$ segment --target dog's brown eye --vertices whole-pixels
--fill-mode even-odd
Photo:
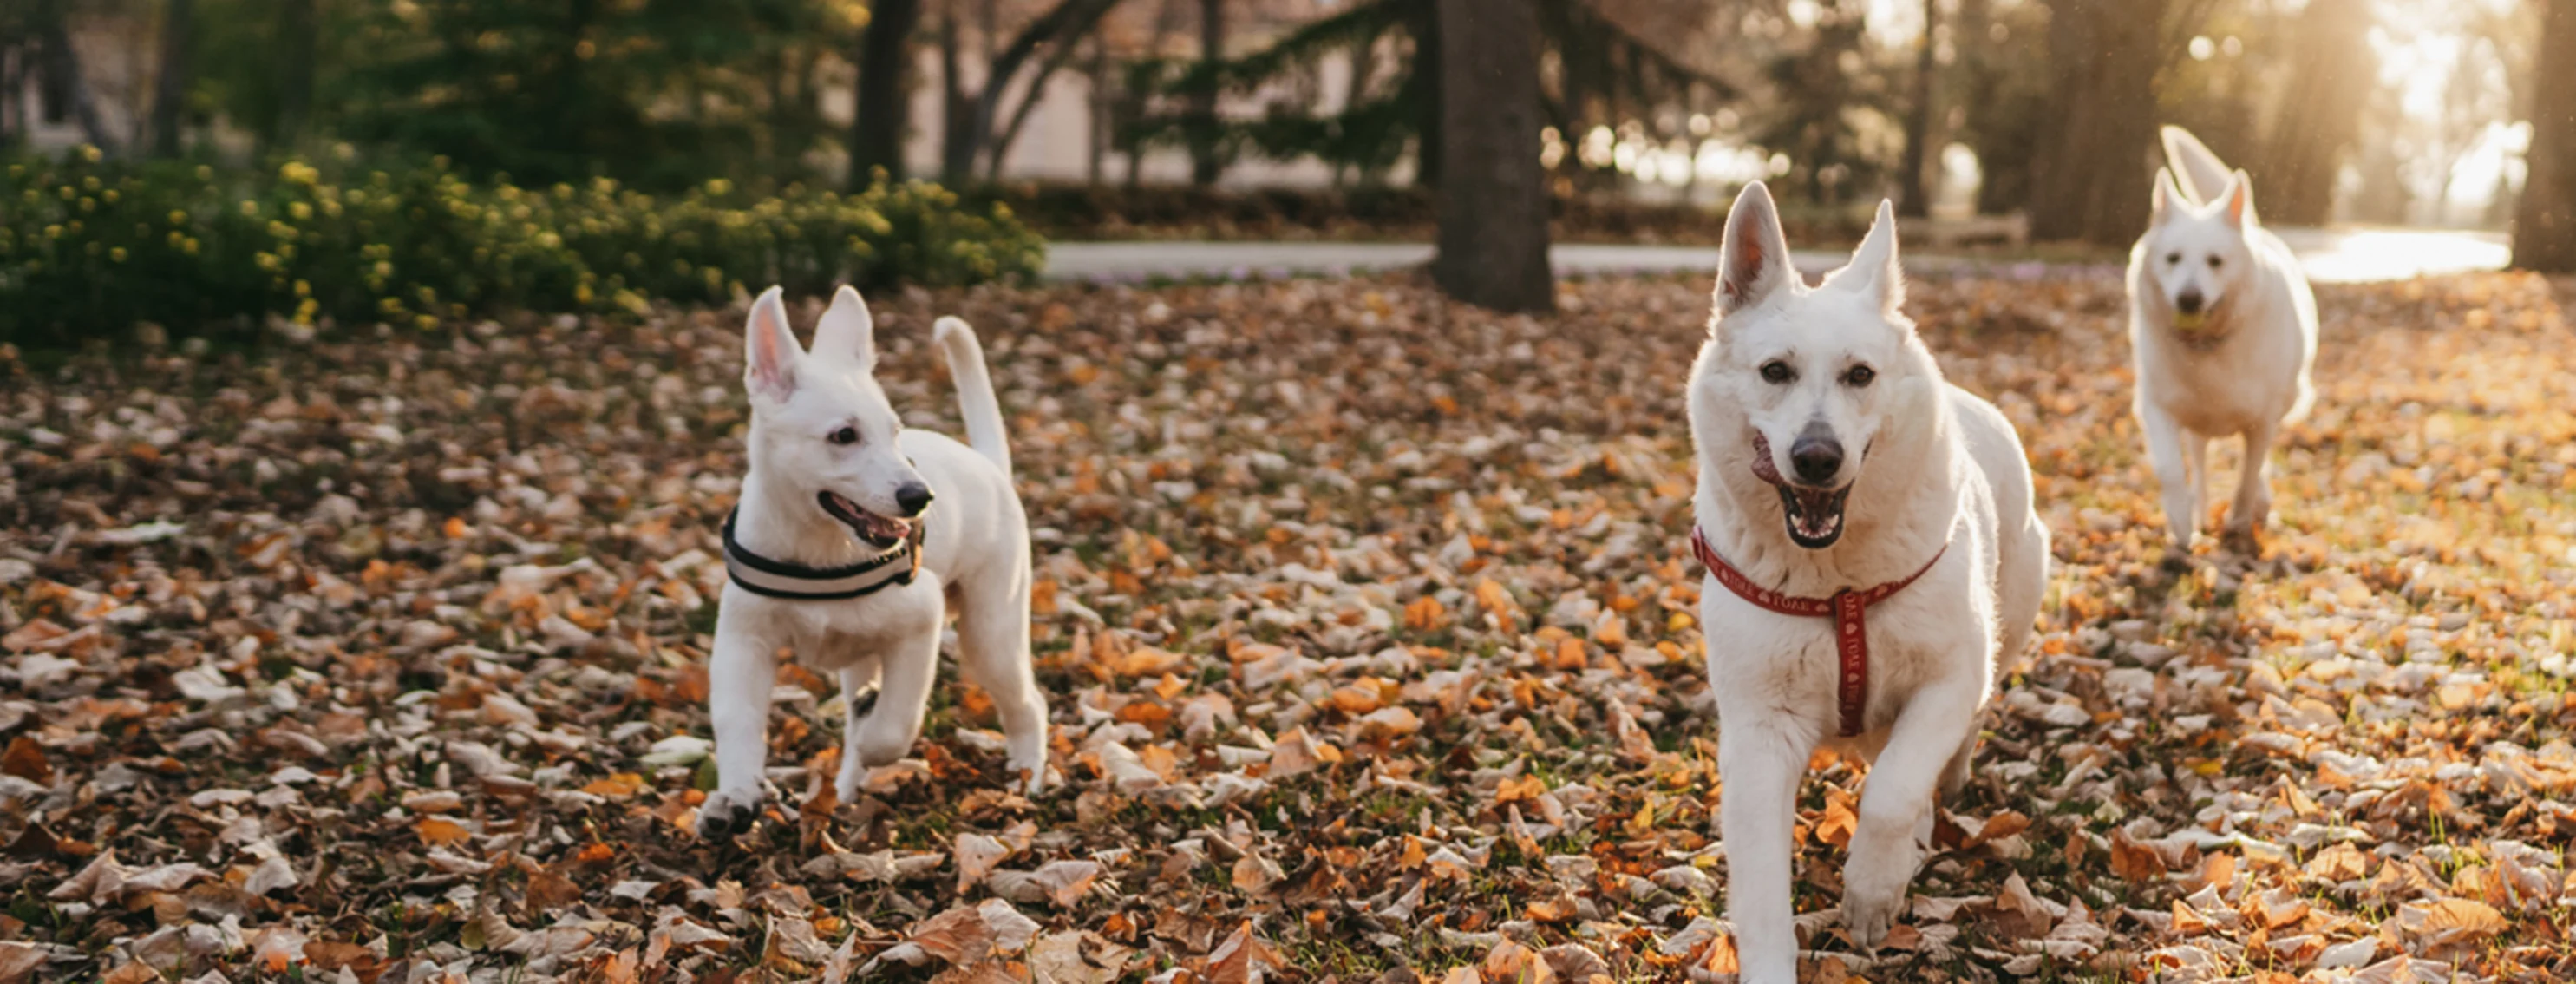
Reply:
[[[2222,258],[2214,255],[2207,259],[2207,265],[2213,270],[2221,268],[2223,264]]]
[[[851,445],[859,442],[859,435],[854,427],[845,426],[829,434],[829,440],[836,445]]]
[[[1785,384],[1795,379],[1795,373],[1784,361],[1773,360],[1763,364],[1760,368],[1760,373],[1763,379],[1774,384]]]
[[[1851,367],[1844,376],[1845,383],[1856,388],[1867,387],[1875,380],[1876,371],[1867,365]]]
[[[2169,265],[2175,265],[2180,263],[2183,258],[2181,252],[2172,252],[2167,255],[2166,259]]]

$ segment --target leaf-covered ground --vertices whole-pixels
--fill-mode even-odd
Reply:
[[[1032,801],[1004,793],[995,724],[978,693],[944,682],[917,759],[877,772],[857,803],[831,801],[840,699],[825,678],[789,671],[777,695],[770,818],[735,844],[697,840],[716,526],[741,472],[738,314],[668,313],[639,328],[564,321],[323,340],[252,357],[155,352],[0,367],[0,892],[0,977],[121,980],[843,980],[1709,980],[1730,972],[1712,721],[1693,614],[1701,575],[1682,550],[1692,473],[1678,388],[1705,321],[1705,283],[1670,279],[1569,282],[1559,317],[1497,318],[1394,279],[1131,290],[1073,288],[877,298],[890,391],[923,425],[954,426],[953,396],[924,342],[934,313],[972,318],[993,360],[1038,541],[1038,674],[1052,696],[1058,787]],[[2132,421],[2118,283],[2091,275],[1918,282],[1912,304],[1953,379],[1996,398],[2030,445],[2059,559],[2039,642],[2002,685],[1965,801],[1952,804],[1904,925],[1874,961],[1849,952],[1832,911],[1859,771],[1823,760],[1801,799],[1801,893],[1813,980],[2566,980],[2572,973],[2566,844],[2576,825],[2571,568],[2576,568],[2576,438],[2568,321],[2544,281],[2497,276],[2325,291],[2319,409],[2279,453],[2277,520],[2257,554],[2208,546],[2174,571]]]

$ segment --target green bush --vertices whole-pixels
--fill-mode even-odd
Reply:
[[[774,195],[751,196],[719,180],[672,198],[644,195],[606,180],[540,189],[470,183],[442,165],[329,179],[315,166],[291,161],[270,174],[226,173],[196,164],[105,162],[87,149],[56,159],[0,166],[0,340],[59,347],[149,320],[179,334],[246,334],[272,315],[297,323],[432,325],[439,321],[505,311],[642,310],[651,300],[716,304],[776,282],[795,294],[819,293],[844,280],[868,288],[901,282],[945,287],[1033,274],[1042,262],[1044,244],[1002,205],[969,205],[934,184],[881,184],[857,195],[790,187]]]

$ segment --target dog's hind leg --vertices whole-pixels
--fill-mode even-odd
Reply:
[[[720,838],[747,831],[756,817],[763,794],[767,718],[776,675],[775,651],[769,641],[720,621],[709,665],[710,717],[718,775],[717,788],[699,808],[698,827],[701,838]]]
[[[959,604],[959,667],[964,678],[986,691],[994,702],[1008,745],[1008,764],[1022,788],[1034,792],[1046,781],[1048,710],[1043,694],[1034,678],[1029,636],[1030,588],[1024,573],[1007,585],[993,584],[989,590],[964,592]]]
[[[2266,423],[2247,430],[2244,435],[2244,455],[2239,484],[2224,530],[2231,535],[2250,537],[2267,519],[2272,500],[2268,477],[2268,453],[2277,436],[2277,425]]]
[[[1934,806],[1935,787],[1945,779],[1951,763],[1973,738],[1978,697],[1971,682],[1923,690],[1910,699],[1899,717],[1885,755],[1872,768],[1865,783],[1845,870],[1844,924],[1854,944],[1873,951],[1888,932],[1903,907],[1906,891],[1928,847],[1917,841]]]
[[[2146,439],[2152,466],[2161,487],[2163,504],[2175,549],[2179,552],[2188,552],[2198,527],[2198,505],[2186,466],[2183,428],[2160,408],[2142,401],[2137,411]]]
[[[1732,723],[1720,734],[1719,755],[1723,786],[1720,819],[1729,868],[1726,905],[1737,939],[1742,984],[1795,984],[1798,945],[1794,923],[1792,880],[1796,791],[1813,743],[1768,722],[1746,720]]]

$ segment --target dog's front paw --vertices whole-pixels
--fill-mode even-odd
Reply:
[[[759,795],[721,791],[709,795],[699,810],[697,829],[702,840],[711,841],[725,840],[751,830],[759,815]]]
[[[1848,894],[1842,910],[1846,932],[1855,946],[1864,951],[1874,953],[1892,928],[1904,898],[1901,892],[1890,897],[1870,899]]]
[[[1842,912],[1846,932],[1855,946],[1873,953],[1884,940],[1900,914],[1906,900],[1906,881],[1898,880],[1890,884],[1877,884],[1890,879],[1847,870],[1845,896]]]
[[[1048,787],[1048,768],[1043,758],[1032,761],[1022,761],[1015,758],[1006,765],[1007,775],[1011,782],[1011,788],[1022,795],[1035,797]]]

